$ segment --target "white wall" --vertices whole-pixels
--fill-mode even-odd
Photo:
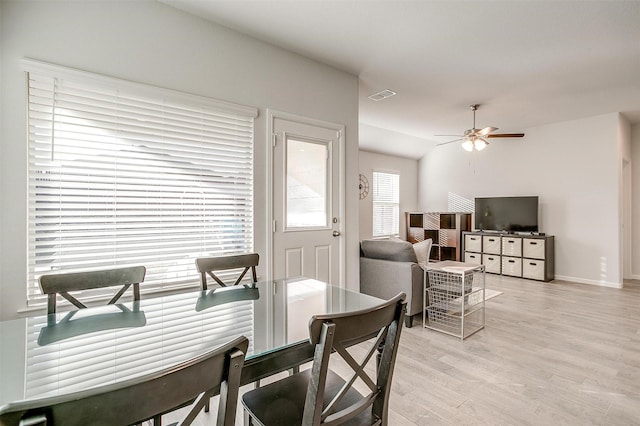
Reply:
[[[633,279],[640,279],[640,123],[631,126],[631,149],[632,193],[632,231],[632,271],[631,271]]]
[[[409,211],[414,211],[417,209],[418,177],[418,161],[416,160],[374,153],[360,150],[359,165],[360,173],[366,176],[370,184],[370,193],[364,200],[360,200],[359,205],[359,231],[360,239],[367,239],[372,237],[373,227],[373,217],[372,175],[373,171],[384,171],[400,174],[400,238],[406,239],[406,222],[404,212]]]
[[[151,0],[119,2],[107,1],[1,2],[0,22],[2,94],[0,109],[4,112],[1,131],[0,190],[0,249],[4,254],[0,259],[0,318],[12,317],[25,306],[26,260],[26,190],[25,83],[19,60],[25,57],[83,70],[256,107],[261,111],[255,126],[256,207],[255,249],[262,254],[266,253],[266,166],[266,108],[346,125],[346,216],[345,221],[347,287],[358,289],[358,236],[357,231],[358,183],[358,81],[356,77],[232,31]]]
[[[556,279],[618,287],[622,281],[620,270],[621,260],[619,234],[620,227],[619,196],[620,157],[619,152],[619,113],[604,115],[525,129],[526,137],[521,139],[495,140],[482,152],[468,153],[455,144],[439,147],[420,161],[419,172],[419,201],[421,209],[427,211],[446,210],[449,192],[470,199],[485,196],[505,196],[536,195],[540,197],[540,231],[555,236],[555,265]]]

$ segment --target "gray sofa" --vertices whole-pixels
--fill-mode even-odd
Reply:
[[[412,244],[406,241],[394,240],[363,240],[360,244],[360,292],[387,300],[391,298],[400,292],[404,292],[407,297],[407,310],[405,320],[405,327],[411,327],[412,316],[421,313],[423,308],[423,281],[424,277],[423,270],[419,265]]]

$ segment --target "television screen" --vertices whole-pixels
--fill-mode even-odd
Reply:
[[[524,197],[503,197],[475,198],[475,229],[483,231],[529,232],[538,232],[538,196],[526,196]]]

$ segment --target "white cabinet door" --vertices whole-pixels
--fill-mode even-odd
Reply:
[[[465,251],[480,253],[482,249],[482,237],[479,235],[467,235],[469,234],[465,235],[465,248],[464,246]]]
[[[522,276],[522,258],[517,257],[513,257],[503,256],[502,259],[502,274],[505,275],[520,277]]]
[[[544,280],[545,274],[545,261],[542,260],[524,259],[523,258],[522,273],[523,278],[526,278],[538,280]]]
[[[494,254],[501,255],[501,236],[489,236],[485,235],[483,238],[483,253]]]
[[[523,257],[528,258],[541,259],[545,259],[545,240],[543,239],[523,238]]]
[[[482,262],[485,266],[485,271],[490,273],[501,274],[501,256],[492,254],[483,254]]]
[[[522,238],[518,237],[502,237],[502,255],[505,256],[518,256],[518,257],[522,256]]]
[[[481,254],[477,253],[469,252],[465,252],[464,262],[467,263],[480,265],[481,263]]]

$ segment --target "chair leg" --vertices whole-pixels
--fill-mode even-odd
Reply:
[[[208,399],[206,403],[204,408],[204,412],[207,412],[208,413],[210,409],[210,399]]]
[[[412,326],[412,316],[408,315],[405,315],[405,327],[407,328],[411,328]]]

